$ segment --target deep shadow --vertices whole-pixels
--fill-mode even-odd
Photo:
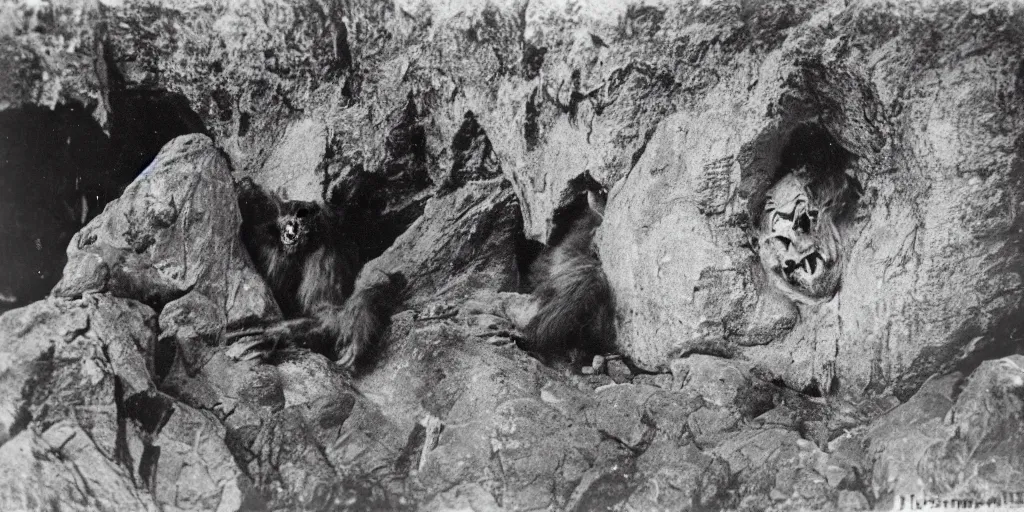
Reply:
[[[450,147],[452,158],[452,166],[444,181],[438,189],[437,195],[442,195],[459,188],[469,182],[490,179],[501,176],[501,168],[493,152],[492,146],[484,130],[477,120],[475,114],[471,111],[467,111],[459,130],[453,137]]]
[[[846,207],[854,206],[862,188],[859,182],[845,172],[857,156],[842,147],[828,131],[818,124],[808,123],[797,126],[791,133],[781,153],[778,166],[770,172],[770,178],[752,192],[747,208],[752,221],[750,225],[755,227],[759,225],[768,190],[789,173],[803,167],[813,171],[816,183],[845,181],[855,196],[847,198]],[[839,188],[840,184],[833,187]]]
[[[546,247],[545,245],[537,241],[528,239],[522,229],[520,220],[520,230],[517,234],[516,249],[517,269],[519,273],[519,287],[518,291],[522,293],[531,293],[536,284],[529,280],[531,266],[540,256]]]
[[[74,102],[52,109],[30,106],[0,112],[0,237],[0,268],[0,312],[44,298],[59,279],[66,260],[65,251],[71,238],[82,226],[101,212],[107,203],[119,197],[126,187],[153,159],[163,145],[178,135],[206,131],[201,121],[182,96],[158,91],[111,92],[110,137],[105,133],[92,116],[92,110]]]
[[[327,195],[326,202],[337,212],[341,213],[344,223],[345,233],[359,249],[359,266],[379,256],[392,245],[397,238],[414,222],[423,214],[423,201],[410,202],[397,208],[390,204],[393,189],[392,182],[380,174],[370,173],[358,165],[355,170],[335,183]]]
[[[410,94],[402,111],[391,126],[384,145],[385,156],[380,165],[370,169],[365,168],[362,161],[348,161],[341,176],[324,175],[323,200],[343,216],[347,234],[359,248],[360,265],[381,255],[414,222],[423,214],[426,201],[431,194],[425,192],[435,185],[427,170],[433,162],[427,148],[426,132],[420,121],[421,113],[414,96]]]
[[[114,156],[114,164],[109,181],[113,198],[118,197],[125,187],[149,164],[164,145],[177,136],[194,133],[208,133],[201,119],[190,107],[184,96],[162,91],[130,90],[111,93],[111,145]]]
[[[73,234],[102,207],[105,196],[105,172],[113,167],[110,142],[86,109],[77,103],[50,109],[32,106],[0,112],[0,262],[0,311],[21,306],[44,297],[59,279],[65,259],[64,251]]]

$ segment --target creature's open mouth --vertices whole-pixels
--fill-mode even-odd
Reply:
[[[809,254],[799,261],[787,260],[783,266],[782,271],[787,281],[792,283],[798,281],[806,282],[812,280],[824,271],[826,262],[819,252],[816,251]]]
[[[281,242],[285,245],[292,245],[296,243],[298,239],[298,228],[294,223],[288,222],[284,226],[281,232]]]

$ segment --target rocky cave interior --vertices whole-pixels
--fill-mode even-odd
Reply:
[[[1011,1],[751,1],[369,0],[235,3],[226,1],[13,2],[0,6],[0,95],[0,421],[0,510],[871,510],[927,504],[1024,504],[1024,49],[1024,10]],[[241,243],[235,182],[244,177],[289,199],[317,201],[344,212],[363,267],[356,288],[376,273],[401,271],[410,281],[372,367],[354,374],[307,350],[270,361],[236,359],[225,335],[237,326],[282,318],[280,309]],[[595,189],[608,196],[594,244],[615,298],[616,351],[576,369],[546,365],[521,348],[523,316],[531,314],[531,263],[564,239]]]

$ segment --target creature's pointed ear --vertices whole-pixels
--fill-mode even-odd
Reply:
[[[258,223],[271,217],[275,217],[280,213],[281,201],[275,194],[264,190],[249,177],[244,177],[237,181],[236,190],[239,205],[243,219],[249,222],[254,222]]]
[[[577,192],[581,189],[586,190],[587,202],[589,209],[603,219],[609,193],[607,188],[593,177],[588,169],[572,180],[571,183]]]

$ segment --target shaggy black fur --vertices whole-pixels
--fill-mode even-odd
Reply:
[[[288,201],[262,190],[250,180],[244,179],[238,183],[239,203],[243,219],[241,237],[257,268],[270,287],[287,320],[261,328],[238,331],[229,334],[229,338],[257,337],[257,346],[271,344],[270,353],[282,346],[305,347],[325,355],[347,367],[355,366],[364,354],[378,342],[392,314],[401,303],[406,280],[401,274],[385,274],[382,281],[352,292],[359,267],[358,247],[348,242],[342,215],[319,203],[304,201]]]

